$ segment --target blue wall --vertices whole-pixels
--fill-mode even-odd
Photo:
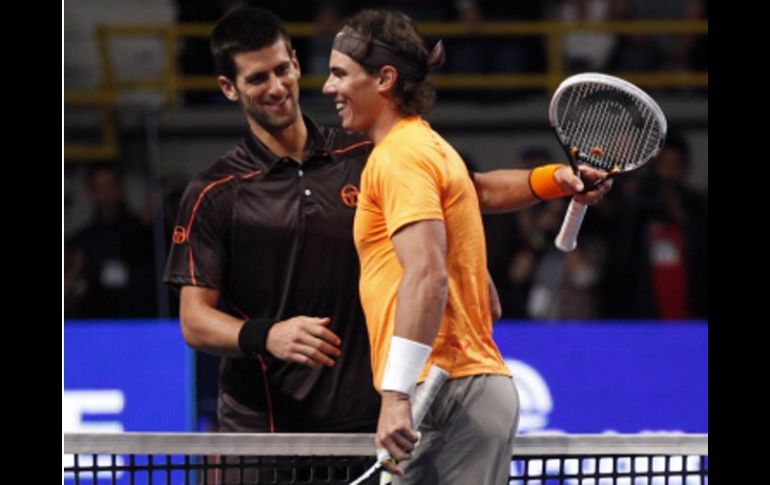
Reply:
[[[521,430],[526,432],[527,417],[539,418],[540,426],[532,426],[531,430],[544,428],[575,433],[663,431],[708,432],[708,328],[705,322],[668,323],[660,322],[515,323],[508,322],[495,324],[494,337],[505,359],[515,359],[514,374],[523,404]],[[551,408],[548,412],[548,397],[550,393]],[[524,368],[522,372],[516,373],[516,366]]]
[[[708,432],[708,328],[705,323],[617,322],[557,323],[497,322],[494,329],[495,339],[514,372],[522,403],[521,432],[556,430],[574,433],[665,431]],[[194,422],[194,389],[191,353],[184,343],[177,321],[65,322],[64,343],[65,428],[76,423],[79,432],[101,426],[118,427],[124,431],[190,431],[198,429]],[[116,392],[122,396],[123,404],[116,402]],[[105,398],[107,405],[99,404],[101,396]]]
[[[73,423],[77,423],[77,431],[92,431],[107,423],[120,427],[122,431],[152,432],[157,431],[186,431],[194,429],[194,401],[192,391],[194,387],[192,353],[185,345],[177,320],[113,321],[66,321],[64,328],[64,403],[63,415],[65,431],[73,431]]]

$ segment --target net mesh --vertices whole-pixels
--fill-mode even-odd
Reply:
[[[248,484],[256,483],[277,484],[346,484],[358,477],[374,463],[373,435],[241,435],[232,438],[230,444],[224,444],[228,435],[192,434],[124,434],[118,435],[65,434],[64,459],[64,483],[69,484]],[[595,435],[525,436],[517,437],[509,475],[509,485],[691,485],[708,483],[707,435]],[[378,484],[380,476],[376,475],[365,483]],[[241,447],[244,454],[233,451]]]

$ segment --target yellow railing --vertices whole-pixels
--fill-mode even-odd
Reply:
[[[213,75],[181,75],[177,67],[178,47],[182,38],[208,38],[214,24],[207,23],[156,25],[110,25],[97,28],[97,39],[101,70],[101,84],[98,90],[82,91],[64,91],[65,106],[97,106],[101,108],[102,124],[102,143],[98,145],[65,146],[65,160],[82,160],[112,158],[118,154],[117,136],[111,113],[117,97],[122,92],[140,89],[161,90],[167,105],[173,105],[180,92],[218,90],[217,85]],[[618,34],[707,34],[708,21],[667,21],[559,22],[484,22],[471,29],[467,24],[456,22],[424,22],[419,24],[420,33],[428,37],[515,36],[545,36],[547,57],[546,72],[541,74],[435,74],[430,77],[437,89],[467,90],[474,89],[486,90],[536,88],[552,91],[566,75],[563,67],[562,38],[565,34],[591,32]],[[122,80],[116,78],[113,59],[110,52],[110,40],[118,37],[155,37],[163,40],[163,72],[160,78]],[[708,85],[708,72],[671,72],[637,73],[614,73],[645,88],[690,87],[704,87]],[[313,23],[288,23],[287,28],[293,38],[313,37],[319,33]],[[325,79],[323,75],[312,74],[303,76],[301,83],[302,89],[320,89]]]

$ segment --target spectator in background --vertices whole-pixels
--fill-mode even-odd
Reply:
[[[129,210],[126,203],[121,175],[115,165],[100,165],[90,168],[86,176],[87,193],[94,212],[93,219],[67,242],[65,253],[65,318],[99,318],[150,317],[156,315],[156,300],[153,267],[152,236],[149,228],[142,223],[138,216]]]
[[[689,70],[695,67],[705,69],[705,38],[690,35],[672,34],[651,35],[647,34],[620,35],[609,61],[608,69],[614,71],[653,71],[662,69],[673,70]],[[619,20],[693,20],[707,18],[707,6],[704,0],[674,0],[655,2],[644,0],[613,0],[610,17]]]
[[[671,133],[662,152],[652,168],[651,176],[645,180],[641,188],[643,199],[647,205],[647,224],[646,233],[653,293],[660,318],[671,319],[707,318],[707,304],[707,200],[705,195],[688,187],[686,180],[690,163],[690,152],[686,140],[677,133]]]
[[[606,301],[605,314],[609,317],[629,317],[671,319],[707,318],[708,239],[707,234],[707,200],[704,194],[687,186],[686,179],[690,162],[690,151],[686,141],[678,132],[670,131],[664,148],[658,158],[638,176],[618,178],[619,190],[613,192],[615,202],[610,247],[610,263],[607,270]]]
[[[707,35],[698,36],[694,42],[689,56],[690,64],[690,68],[695,71],[708,71],[708,58],[707,54],[708,40],[708,35]],[[697,18],[708,20],[708,3],[704,1],[702,2],[702,8],[698,11],[699,17]]]
[[[71,317],[79,312],[82,299],[86,292],[87,288],[84,278],[82,277],[84,258],[82,252],[74,249],[69,240],[64,243],[63,266],[63,311],[65,318]]]
[[[615,43],[615,37],[610,34],[595,32],[580,32],[578,33],[567,33],[562,38],[562,48],[566,69],[571,72],[592,71],[603,71],[606,65]],[[556,3],[550,10],[548,15],[552,20],[566,22],[597,22],[609,20],[611,14],[612,0],[564,0]]]
[[[182,72],[185,76],[199,76],[213,73],[214,66],[209,53],[208,40],[204,38],[190,37],[184,37],[180,48],[179,59]],[[177,0],[176,4],[177,20],[181,23],[204,23],[214,21],[234,2],[229,0]],[[185,104],[189,106],[196,105],[221,103],[221,97],[207,89],[206,91],[185,91],[184,96]]]
[[[526,303],[537,263],[545,247],[549,233],[554,223],[553,208],[563,207],[564,202],[555,200],[533,206],[524,211],[514,213],[492,214],[484,214],[483,218],[489,271],[497,287],[501,303],[503,318],[514,319],[528,318]],[[528,170],[551,162],[555,159],[546,148],[539,146],[529,146],[522,150],[515,167]]]
[[[457,0],[456,4],[458,18],[467,25],[470,37],[449,39],[447,43],[447,59],[448,71],[467,74],[494,73],[534,73],[543,72],[545,68],[545,50],[542,35],[526,36],[502,36],[498,37],[478,36],[479,24],[486,21],[542,21],[545,15],[544,4],[536,0],[520,0],[503,2],[495,0]],[[498,101],[510,98],[510,94],[497,91],[479,93],[478,99],[485,101]],[[518,96],[526,91],[516,90]]]
[[[551,238],[535,268],[531,289],[527,299],[527,313],[529,317],[550,320],[576,320],[595,319],[600,317],[602,299],[599,291],[605,258],[605,246],[603,238],[598,234],[581,230],[580,243],[572,252],[564,253],[555,247]],[[561,224],[565,210],[559,209],[556,223],[552,228],[554,236]]]
[[[562,223],[569,199],[557,199],[511,214],[484,214],[484,220],[489,270],[497,287],[501,302],[503,319],[580,319],[600,317],[601,299],[599,292],[604,261],[604,240],[602,235],[606,228],[606,210],[601,203],[591,208],[591,216],[584,221],[578,248],[567,255],[555,248],[553,241]],[[523,169],[531,169],[555,159],[547,148],[537,145],[524,148],[516,165]]]

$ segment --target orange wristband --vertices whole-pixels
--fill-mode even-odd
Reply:
[[[563,190],[555,178],[555,171],[566,165],[560,164],[549,164],[532,169],[529,176],[529,186],[535,196],[539,199],[545,201],[561,197],[567,195],[567,192]]]

